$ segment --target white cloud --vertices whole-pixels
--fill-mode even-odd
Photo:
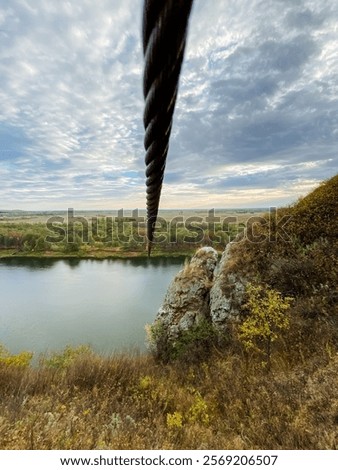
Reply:
[[[289,2],[274,0],[264,2],[247,0],[213,1],[195,0],[169,154],[161,207],[248,204],[252,200],[258,203],[291,200],[300,188],[309,188],[307,181],[317,181],[333,175],[336,170],[336,145],[338,86],[336,78],[338,70],[336,25],[338,16],[334,0]],[[143,158],[142,97],[141,0],[84,0],[80,2],[36,0],[3,0],[0,7],[0,163],[0,208],[29,208],[36,209],[63,208],[72,204],[77,208],[143,207],[145,203]],[[247,184],[245,199],[242,187],[228,189],[228,199],[224,199],[220,189],[212,184],[235,184]],[[276,186],[274,190],[268,185],[270,180]]]

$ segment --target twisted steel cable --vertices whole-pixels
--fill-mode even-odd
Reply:
[[[145,62],[143,81],[143,91],[145,100],[144,119],[145,134],[144,143],[146,154],[145,158],[146,168],[147,203],[147,223],[148,255],[150,255],[158,211],[164,173],[169,146],[169,141],[172,125],[173,115],[177,96],[180,72],[184,56],[189,18],[193,0],[145,0],[143,18],[143,47]]]

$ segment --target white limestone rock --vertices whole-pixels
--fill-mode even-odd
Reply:
[[[212,285],[214,273],[217,263],[218,255],[217,251],[210,247],[204,247],[199,249],[191,260],[176,276],[170,285],[167,292],[163,303],[158,312],[155,322],[160,321],[162,325],[167,331],[168,340],[176,338],[180,331],[187,330],[200,322],[201,320],[210,318],[209,299],[210,289]]]
[[[234,319],[240,315],[241,307],[244,297],[247,282],[245,278],[238,274],[235,270],[231,269],[231,260],[232,256],[231,252],[234,242],[230,242],[227,246],[224,252],[223,252],[221,260],[214,275],[214,282],[210,292],[210,317],[213,324],[220,329],[225,329],[229,321]]]

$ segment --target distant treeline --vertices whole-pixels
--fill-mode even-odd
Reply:
[[[133,251],[144,251],[147,243],[145,223],[139,222],[133,218],[96,217],[91,218],[75,217],[71,221],[56,216],[51,218],[45,223],[9,222],[0,222],[0,250],[9,250],[14,254],[43,254],[94,254],[101,251],[109,252],[120,251],[124,252]],[[176,220],[168,221],[160,218],[153,247],[155,251],[181,253],[194,252],[198,246],[207,245],[213,246],[217,249],[222,250],[230,240],[234,239],[244,227],[243,223],[226,222],[209,224],[198,217],[185,219],[176,216]]]

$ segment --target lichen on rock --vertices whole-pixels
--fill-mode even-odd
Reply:
[[[232,320],[240,315],[241,308],[244,298],[247,281],[236,269],[232,269],[232,265],[231,261],[233,256],[232,251],[235,242],[231,242],[227,246],[222,255],[221,260],[215,272],[215,279],[210,291],[210,315],[211,321],[216,328],[221,330],[225,330],[229,320]]]
[[[218,255],[217,251],[209,247],[205,247],[198,250],[194,256],[176,276],[170,285],[167,292],[163,303],[158,312],[155,322],[160,322],[167,331],[168,339],[174,339],[178,336],[179,332],[189,329],[203,320],[208,319],[210,315],[209,300],[210,289],[212,285],[214,273],[217,263]]]
[[[190,340],[195,341],[206,339],[206,332],[212,335],[226,331],[228,322],[240,314],[240,307],[244,297],[246,281],[231,268],[231,253],[232,243],[228,245],[222,256],[221,261],[218,265],[218,254],[216,250],[210,247],[200,248],[193,257],[175,277],[171,283],[153,324],[149,328],[148,340],[150,349],[157,355],[169,355],[168,351],[179,344]]]

